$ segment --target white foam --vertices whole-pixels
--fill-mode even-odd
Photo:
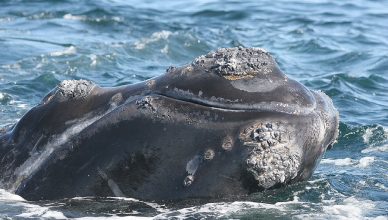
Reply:
[[[373,157],[363,157],[358,160],[349,158],[337,159],[329,159],[331,158],[322,159],[321,164],[332,164],[336,166],[352,166],[354,165],[358,167],[363,168],[367,167],[374,162],[375,158]]]
[[[62,213],[58,211],[54,211],[47,207],[42,207],[40,206],[27,203],[24,203],[23,206],[26,210],[24,210],[22,214],[17,215],[18,217],[29,218],[37,218],[37,217],[53,219],[67,219],[67,217]]]
[[[116,16],[114,16],[113,15],[112,20],[118,22],[122,22],[124,19],[120,17]]]
[[[27,109],[28,107],[28,105],[24,103],[20,103],[16,105],[17,107],[23,109]]]
[[[140,41],[134,43],[135,48],[139,50],[144,49],[148,44],[159,41],[160,40],[167,40],[173,33],[169,31],[162,30],[162,31],[157,32],[153,33],[150,37],[141,39]],[[168,51],[168,48],[167,49]]]
[[[30,107],[28,104],[24,103],[21,101],[16,100],[12,100],[11,99],[10,104],[15,106],[20,109],[25,110],[29,109]]]
[[[74,218],[78,220],[90,220],[94,219],[101,220],[106,220],[147,219],[163,219],[172,218],[176,219],[199,218],[229,218],[234,214],[241,214],[253,212],[258,213],[283,213],[284,216],[289,215],[296,219],[373,219],[382,220],[387,218],[384,216],[378,216],[374,218],[367,217],[373,211],[376,206],[374,202],[369,200],[359,200],[354,197],[345,198],[343,201],[333,200],[322,200],[321,208],[313,212],[306,213],[295,215],[295,208],[300,207],[313,208],[317,204],[306,202],[301,202],[297,196],[294,196],[293,200],[271,204],[244,201],[212,203],[175,210],[169,210],[164,208],[157,210],[160,214],[152,217],[126,216],[119,216],[115,215],[107,216],[90,216]],[[16,207],[17,211],[15,217],[30,218],[68,219],[62,212],[53,210],[51,207],[44,207],[33,204],[27,202],[19,196],[13,194],[0,189],[0,201],[9,206]],[[108,197],[114,199],[132,201],[141,201],[131,198]],[[73,200],[86,200],[94,197],[77,197]],[[143,202],[149,205],[156,205],[153,203]],[[133,215],[140,214],[134,210]],[[162,206],[156,204],[157,208]]]
[[[52,56],[58,56],[69,55],[73,55],[77,53],[77,51],[76,47],[72,46],[65,48],[64,50],[52,52],[49,54]]]
[[[169,209],[165,208],[165,206],[164,205],[160,205],[157,203],[149,202],[142,202],[144,203],[153,208],[158,212],[162,213],[170,211]],[[113,199],[128,201],[141,202],[143,201],[138,200],[138,199],[123,197],[107,197]]]
[[[0,67],[10,70],[14,69],[15,70],[21,70],[21,66],[20,63],[16,63],[12,64],[5,64]]]
[[[169,49],[168,45],[164,45],[166,46],[160,50],[162,52],[160,53],[168,54]]]
[[[373,131],[377,129],[375,128],[368,128],[364,131],[366,132],[362,135],[362,137],[364,141],[364,143],[369,144],[370,140],[370,139],[373,135]]]
[[[349,197],[349,198],[344,199],[343,204],[339,204],[326,206],[323,207],[323,210],[326,215],[331,218],[342,219],[361,219],[365,217],[364,213],[373,208],[374,208],[374,204],[370,201],[360,201],[353,197]]]
[[[362,137],[364,141],[364,143],[368,144],[370,143],[370,139],[373,137],[374,131],[378,130],[379,129],[383,128],[384,134],[383,134],[386,139],[388,138],[388,129],[386,127],[378,126],[377,127],[369,128],[366,129],[364,135],[363,133]]]
[[[371,146],[367,148],[362,150],[361,153],[379,152],[388,152],[388,143],[387,145],[379,146],[380,147],[375,147]]]
[[[363,168],[367,167],[373,163],[375,159],[374,157],[364,157],[359,160],[359,164],[356,166]]]
[[[69,20],[75,20],[84,21],[88,18],[85,16],[79,15],[65,14],[63,17],[64,19]]]
[[[370,211],[374,209],[375,205],[373,201],[367,200],[359,200],[353,197],[348,197],[341,202],[337,202],[333,200],[327,200],[321,201],[325,203],[322,207],[322,212],[317,212],[306,214],[302,214],[295,217],[301,219],[337,219],[341,220],[354,219],[373,219],[366,216],[370,213]],[[377,217],[380,218],[381,216]]]
[[[198,219],[198,216],[210,216],[213,218],[227,218],[231,215],[237,213],[244,212],[250,210],[258,210],[266,211],[275,210],[275,212],[286,212],[290,204],[302,204],[302,202],[299,202],[297,198],[293,200],[286,202],[280,202],[273,204],[262,203],[243,201],[239,201],[228,203],[224,202],[218,203],[208,203],[204,205],[185,208],[177,210],[173,210],[169,212],[160,214],[154,217],[156,219],[163,219],[168,218],[172,216],[176,219],[182,219],[193,218],[194,214]]]
[[[322,159],[320,163],[323,164],[333,164],[337,166],[346,166],[353,165],[355,162],[350,158],[336,159],[332,159],[328,158],[326,159]]]
[[[376,183],[375,186],[385,191],[387,191],[388,189],[385,185],[380,183]]]
[[[97,55],[93,54],[92,53],[89,57],[91,61],[91,62],[90,66],[94,66],[93,67],[97,65]]]
[[[26,201],[23,198],[15,194],[8,192],[3,189],[0,189],[0,201]]]
[[[138,202],[146,204],[151,207],[155,209],[158,213],[166,213],[171,211],[163,206],[156,203],[148,202],[144,202],[137,199],[124,197],[106,197],[110,199],[129,201],[132,202]],[[156,217],[142,217],[130,215],[131,216],[121,216],[111,215],[113,216],[105,217],[95,217],[97,216],[90,217],[86,216],[86,217],[75,218],[75,219],[80,220],[94,220],[92,219],[103,220],[105,219],[110,220],[114,220],[118,219],[122,220],[129,219],[143,219],[141,220],[148,219],[153,219]],[[71,199],[74,200],[85,200],[92,199],[95,197],[75,197]],[[134,211],[133,210],[132,214],[139,214],[138,212]]]
[[[33,204],[29,203],[19,196],[6,191],[4,189],[0,189],[0,201],[2,206],[7,206],[14,207],[15,210],[20,210],[21,214],[16,215],[17,217],[28,218],[39,218],[60,219],[68,219],[61,212],[57,211],[50,210],[50,208],[48,207],[43,207]]]
[[[143,220],[148,219],[155,219],[152,217],[147,217],[131,216],[110,216],[108,217],[88,217],[74,218],[77,220],[109,220],[135,220],[139,219]]]
[[[1,18],[0,19],[0,23],[6,23],[12,21],[12,18],[10,17],[3,17]]]

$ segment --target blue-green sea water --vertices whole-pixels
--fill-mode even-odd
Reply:
[[[62,79],[87,79],[103,86],[116,86],[135,83],[162,74],[168,66],[176,66],[191,62],[196,57],[221,47],[243,46],[248,47],[261,47],[271,52],[285,73],[312,89],[323,91],[331,97],[340,113],[340,135],[338,143],[326,153],[312,178],[306,182],[278,189],[255,194],[246,200],[211,202],[204,204],[163,204],[144,202],[127,198],[74,198],[57,201],[28,202],[17,196],[0,189],[0,219],[64,219],[68,218],[89,219],[130,219],[134,218],[177,219],[219,218],[226,219],[387,219],[388,211],[388,1],[356,0],[331,1],[327,0],[290,1],[250,0],[241,1],[193,0],[178,1],[120,0],[0,0],[0,127],[15,123]]]

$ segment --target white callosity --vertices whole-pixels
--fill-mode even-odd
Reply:
[[[244,145],[251,148],[250,153],[246,160],[247,171],[252,174],[257,183],[258,186],[265,188],[270,188],[278,184],[283,184],[291,180],[296,177],[299,169],[301,159],[298,152],[296,152],[286,145],[290,143],[287,137],[287,132],[283,131],[280,125],[275,123],[258,123],[247,128],[241,133],[240,138],[243,142]]]
[[[86,80],[63,80],[57,87],[57,93],[58,93],[65,97],[70,98],[78,98],[87,96],[94,86],[95,85],[91,82]]]
[[[300,165],[300,157],[296,154],[290,153],[290,149],[286,147],[277,147],[273,148],[270,148],[263,151],[253,151],[246,161],[247,162],[248,170],[253,176],[257,182],[258,185],[264,188],[269,188],[278,184],[283,184],[297,176],[298,168]]]
[[[198,57],[192,64],[194,66],[210,66],[210,69],[214,71],[217,74],[226,78],[230,80],[234,80],[246,78],[251,78],[257,74],[266,74],[271,72],[275,62],[268,52],[260,48],[248,48],[237,47],[233,48],[222,48],[203,56]]]

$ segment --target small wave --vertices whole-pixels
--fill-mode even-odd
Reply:
[[[99,17],[89,17],[86,15],[75,15],[68,13],[63,16],[63,19],[68,20],[80,21],[87,22],[94,22],[98,23],[103,22],[112,22],[110,21],[117,22],[122,22],[123,20],[123,18],[116,16],[111,16],[103,15]],[[94,14],[92,13],[86,13],[89,14]]]
[[[67,219],[64,215],[64,214],[58,211],[54,211],[49,209],[49,208],[31,204],[27,203],[24,203],[22,208],[26,209],[22,211],[24,212],[16,216],[18,217],[29,218],[35,218],[40,217],[38,218],[57,219]]]
[[[218,218],[229,218],[230,215],[246,212],[250,210],[252,211],[262,210],[263,212],[271,210],[277,210],[274,212],[284,212],[284,215],[286,215],[287,205],[297,203],[301,203],[296,200],[294,201],[277,203],[275,204],[261,203],[244,201],[240,201],[228,203],[208,203],[204,205],[199,206],[195,206],[172,211],[165,213],[160,214],[154,217],[156,219],[177,218],[175,219],[195,219]]]
[[[377,126],[370,127],[366,128],[364,135],[362,137],[365,143],[369,145],[375,146],[385,142],[388,140],[388,129],[385,127],[377,125]]]
[[[12,64],[6,64],[1,66],[1,67],[6,69],[9,70],[19,70],[17,71],[21,70],[21,66],[20,63],[14,63]]]
[[[4,190],[5,189],[0,189],[0,201],[26,201],[23,198],[15,194],[13,194]]]
[[[7,23],[12,21],[12,18],[10,17],[0,17],[0,23]]]
[[[365,149],[360,152],[363,153],[378,152],[388,152],[388,144],[386,145],[376,147],[374,146],[375,147],[372,146]]]
[[[6,93],[2,92],[0,92],[0,104],[3,104],[4,105],[12,101],[12,97]]]
[[[79,15],[65,14],[63,17],[64,19],[69,20],[75,20],[84,21],[88,18],[87,17],[83,15]]]
[[[388,189],[385,185],[380,183],[376,183],[375,186],[378,187],[378,188],[388,192],[387,189]]]
[[[354,197],[349,197],[342,200],[344,201],[336,205],[335,201],[329,201],[324,205],[322,209],[322,213],[318,212],[318,213],[305,214],[297,217],[304,220],[306,218],[311,219],[366,219],[370,212],[375,206],[374,202],[369,200],[365,200],[363,201],[358,199]]]
[[[241,20],[246,18],[249,17],[249,13],[247,13],[243,11],[238,11],[212,10],[201,10],[203,11],[199,11],[192,14],[192,16],[197,17],[201,17],[205,18],[210,17],[221,17],[228,20]]]
[[[92,53],[89,57],[91,61],[90,66],[95,67],[97,64],[97,55],[93,54]]]
[[[375,146],[380,146],[384,144],[388,141],[388,130],[386,127],[379,125],[374,125],[352,126],[345,123],[341,122],[339,128],[340,126],[340,135],[338,141],[339,142],[335,145],[335,149],[340,148],[349,148],[353,149],[359,148],[360,151],[365,149],[367,147],[371,148]]]
[[[115,216],[104,217],[100,217],[92,216],[94,217],[89,217],[73,218],[76,220],[135,220],[142,219],[140,220],[151,219],[155,219],[151,217],[147,217],[131,216],[121,216],[113,215]]]
[[[356,162],[350,158],[346,158],[342,159],[322,159],[320,163],[323,164],[332,164],[338,166],[347,166],[352,165]]]
[[[50,55],[55,57],[57,56],[72,55],[76,54],[77,52],[77,51],[76,47],[72,46],[68,47],[63,50],[59,51],[51,52]]]
[[[364,168],[367,167],[373,163],[375,159],[374,157],[364,157],[360,159],[358,165],[358,167]]]
[[[19,109],[24,110],[26,110],[30,108],[30,105],[21,101],[17,100],[12,100],[8,103],[14,106]]]
[[[316,54],[322,55],[323,54],[331,54],[337,52],[338,52],[338,50],[335,46],[325,42],[321,39],[311,39],[307,41],[305,40],[299,40],[293,43],[290,47],[290,49],[292,49],[296,51],[301,53]]]
[[[139,50],[140,50],[144,49],[147,45],[161,40],[167,40],[173,33],[169,31],[163,30],[162,31],[156,32],[153,33],[150,37],[141,39],[140,41],[134,43],[135,48]]]
[[[42,11],[44,12],[40,12],[27,16],[27,18],[33,20],[37,20],[50,19],[56,17],[56,12],[52,12]]]
[[[372,164],[375,160],[375,158],[373,157],[363,157],[358,160],[349,158],[337,159],[322,159],[321,163],[324,164],[332,164],[336,166],[351,166],[353,165],[361,168],[365,168]]]
[[[0,207],[7,210],[11,212],[16,215],[9,217],[34,218],[38,218],[61,219],[67,219],[62,212],[52,210],[48,207],[44,207],[37,205],[29,203],[19,196],[8,192],[3,189],[0,189]]]

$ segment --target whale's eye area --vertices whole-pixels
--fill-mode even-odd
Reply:
[[[268,52],[260,48],[245,48],[239,47],[237,48],[223,48],[218,50],[196,58],[192,64],[195,67],[206,67],[208,71],[210,71],[229,80],[236,80],[253,78],[259,74],[267,74],[272,72],[273,65],[275,67],[275,62]]]

